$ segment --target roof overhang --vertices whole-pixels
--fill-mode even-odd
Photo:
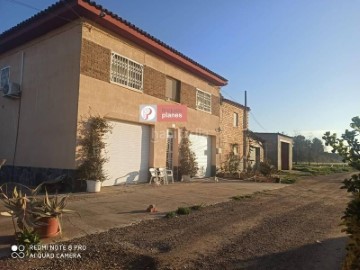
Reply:
[[[29,19],[6,31],[0,35],[0,54],[10,50],[47,33],[72,21],[79,19],[79,16],[87,19],[138,45],[186,70],[195,74],[213,84],[217,86],[223,86],[227,84],[227,80],[219,75],[210,70],[184,55],[152,36],[114,14],[93,2],[88,0],[69,0],[67,1],[60,1]]]
[[[247,109],[245,110],[250,111],[250,107],[246,107],[243,105],[239,103],[229,99],[227,99],[223,97],[221,97],[221,102],[227,103],[243,110]]]

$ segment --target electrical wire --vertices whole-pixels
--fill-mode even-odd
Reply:
[[[264,129],[264,127],[257,119],[252,111],[250,111],[250,114],[255,122],[260,128],[266,132],[267,131],[265,127]],[[237,102],[235,98],[233,97],[227,92],[222,89],[221,91],[228,96],[233,100],[236,102]]]
[[[261,128],[266,132],[267,131],[265,127],[264,129],[264,127],[256,118],[254,114],[250,111],[250,113],[253,119],[259,126]]]
[[[39,11],[43,11],[41,9],[37,8],[26,3],[21,2],[16,0],[4,0],[2,1],[6,1],[8,2],[17,4],[31,9]]]
[[[17,0],[4,0],[2,1],[7,1],[7,2],[15,4],[35,10],[40,12],[43,11],[43,10],[28,4]],[[73,20],[57,15],[53,15],[55,16],[69,22]],[[76,15],[80,18],[82,18],[72,9],[71,5],[70,7]],[[65,1],[64,3],[68,6],[68,3]]]

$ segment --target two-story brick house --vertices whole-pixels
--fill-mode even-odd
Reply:
[[[241,104],[231,100],[221,97],[220,122],[220,132],[219,136],[221,153],[220,154],[220,161],[221,167],[224,167],[224,163],[226,163],[229,157],[229,154],[232,153],[236,155],[241,159],[241,163],[240,170],[244,169],[243,168],[244,158],[248,152],[245,140],[246,136],[246,131],[248,128],[248,112],[250,109]]]
[[[216,149],[219,141],[217,131],[220,125],[220,87],[227,84],[227,80],[102,7],[91,1],[83,0],[61,1],[0,35],[0,55],[1,87],[7,84],[20,85],[21,98],[0,97],[0,158],[7,159],[6,167],[1,172],[3,181],[11,179],[31,185],[65,172],[71,174],[77,167],[77,153],[79,122],[90,115],[99,115],[110,121],[114,131],[108,135],[106,152],[109,158],[105,168],[110,178],[103,185],[111,185],[132,181],[147,181],[149,167],[169,167],[176,168],[178,164],[178,145],[180,128],[185,127],[189,130],[193,149],[196,153],[201,171],[199,176],[209,176],[215,172],[215,167],[219,162]],[[139,107],[143,104],[182,104],[187,106],[187,122],[164,122],[145,123],[139,120]]]
[[[239,172],[250,167],[257,167],[260,162],[264,161],[264,145],[265,141],[249,130],[248,116],[250,108],[232,100],[221,97],[220,116],[220,128],[219,137],[221,153],[219,154],[220,164],[220,168],[224,168],[229,160],[230,154],[231,153],[237,156],[240,161]]]

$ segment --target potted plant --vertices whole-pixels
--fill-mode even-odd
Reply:
[[[186,129],[187,128],[182,128],[181,135],[181,139],[179,147],[179,154],[180,172],[182,176],[182,180],[180,181],[190,181],[191,177],[195,176],[198,170],[198,164],[196,161],[196,156],[194,152],[190,150],[191,143],[188,137],[188,133]]]
[[[62,218],[63,213],[69,213],[74,211],[65,208],[69,197],[68,195],[63,196],[55,195],[51,199],[46,191],[43,201],[33,203],[31,211],[32,216],[35,220],[35,230],[39,235],[40,237],[45,238],[52,237],[62,233],[62,228],[61,224]]]
[[[101,183],[107,178],[105,173],[103,169],[103,166],[107,160],[103,155],[106,145],[104,141],[104,137],[107,132],[111,132],[111,126],[109,122],[99,116],[91,116],[86,120],[82,120],[81,125],[79,143],[80,148],[79,151],[79,158],[80,164],[78,168],[78,179],[86,180],[87,186],[87,192],[100,192],[101,188]]]
[[[10,197],[3,191],[8,189],[8,184],[5,184],[0,187],[0,197],[8,211],[0,213],[4,216],[8,216],[12,218],[15,234],[17,237],[25,232],[33,233],[34,232],[38,233],[42,238],[55,236],[62,232],[61,225],[61,218],[63,213],[74,212],[65,208],[68,196],[59,197],[57,194],[51,199],[46,191],[44,198],[40,199],[38,192],[42,184],[33,190],[21,185],[20,186],[27,189],[29,193],[29,197],[15,186]]]
[[[15,235],[19,232],[17,229],[18,227],[21,231],[26,230],[30,230],[35,226],[34,219],[30,213],[32,201],[30,196],[30,198],[15,186],[13,189],[11,196],[7,194],[4,190],[8,190],[8,184],[6,183],[0,186],[0,197],[3,202],[5,207],[8,211],[1,212],[1,215],[11,217],[12,219]],[[31,190],[28,189],[29,193],[32,194]]]

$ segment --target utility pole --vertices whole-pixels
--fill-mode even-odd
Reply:
[[[246,171],[247,159],[247,135],[248,131],[247,118],[247,93],[246,89],[244,94],[245,102],[245,107],[243,119],[243,141],[244,139],[243,146],[243,156],[244,156],[243,160],[244,162],[243,167],[244,171]]]

